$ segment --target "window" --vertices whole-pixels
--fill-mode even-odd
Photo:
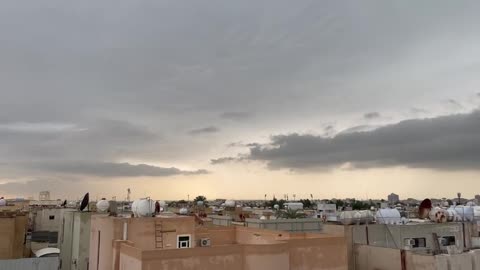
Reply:
[[[426,246],[426,238],[408,238],[404,239],[406,245],[410,246],[412,248],[425,248]]]
[[[49,220],[54,220],[55,218],[55,216],[54,215],[50,215],[49,218]]]
[[[177,238],[177,248],[190,248],[191,236],[189,235],[178,235]]]
[[[440,245],[443,246],[449,246],[457,244],[454,242],[456,242],[455,240],[455,236],[443,236],[445,237],[440,237],[438,238],[439,242]]]

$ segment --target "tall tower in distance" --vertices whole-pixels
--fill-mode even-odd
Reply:
[[[50,192],[48,191],[43,191],[39,192],[39,200],[41,201],[45,201],[50,200]]]

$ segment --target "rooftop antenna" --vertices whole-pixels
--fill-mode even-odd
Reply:
[[[81,203],[80,207],[80,211],[82,211],[89,206],[89,193],[87,192],[84,196]]]
[[[458,205],[461,205],[461,193],[459,192],[457,193],[458,201]]]
[[[127,199],[126,197],[127,202],[130,202],[131,189],[129,188],[127,188]]]

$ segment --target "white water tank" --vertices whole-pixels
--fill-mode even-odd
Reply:
[[[182,208],[179,210],[179,214],[182,215],[187,215],[189,212],[187,208]]]
[[[276,203],[273,207],[274,209],[279,210],[280,206],[277,204]]]
[[[287,202],[289,203],[285,203],[284,206],[286,209],[295,210],[303,210],[303,203],[297,202]]]
[[[133,211],[135,217],[145,217],[152,216],[155,210],[155,201],[154,201],[150,199],[138,199],[140,200],[135,200],[132,205],[132,213]]]
[[[458,216],[458,220],[456,221],[473,221],[474,219],[474,207],[459,205],[457,206],[453,206],[449,209],[454,209],[456,212]]]
[[[102,200],[98,201],[96,205],[98,213],[99,212],[106,212],[109,208],[109,202],[105,199],[100,199]]]
[[[444,223],[448,221],[449,213],[447,210],[437,207],[434,208],[429,211],[429,219],[434,222],[439,223]]]
[[[338,221],[344,225],[360,224],[364,224],[369,223],[373,221],[373,214],[368,210],[364,210],[360,211],[344,211],[340,213],[338,217]]]
[[[164,201],[158,201],[159,204],[161,208],[165,208],[167,205],[168,204]]]
[[[344,225],[348,225],[355,224],[354,219],[354,215],[358,212],[354,211],[344,211],[339,214],[339,219],[338,217],[339,222],[343,224]]]
[[[7,203],[5,199],[3,198],[1,199],[0,200],[0,206],[6,206]]]
[[[402,222],[400,212],[396,209],[392,209],[387,208],[383,209],[379,209],[375,215],[376,221],[379,224],[401,224]]]
[[[225,201],[225,207],[236,207],[236,202],[233,200],[229,200]]]

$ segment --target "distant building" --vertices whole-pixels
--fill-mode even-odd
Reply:
[[[480,206],[480,195],[475,195],[475,200],[478,206],[479,204]]]
[[[399,197],[400,196],[394,193],[390,193],[392,194],[388,195],[388,202],[391,204],[395,204],[399,202],[400,201]]]
[[[321,218],[326,221],[336,222],[337,220],[337,209],[336,204],[318,203],[317,206],[317,217],[320,218]]]
[[[48,191],[41,191],[39,194],[39,200],[41,201],[50,200],[50,192]]]

